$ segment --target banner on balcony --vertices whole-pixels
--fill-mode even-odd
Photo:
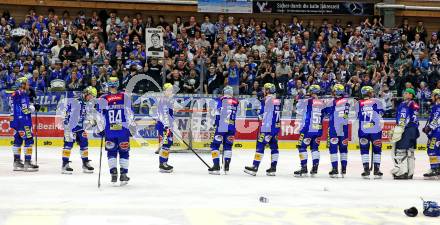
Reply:
[[[219,13],[252,13],[252,0],[198,0],[198,12]]]
[[[301,14],[308,14],[339,15],[350,15],[357,16],[374,15],[374,3],[366,3],[350,1],[341,2],[321,1],[317,1],[313,2],[309,1],[267,1],[253,0],[253,13],[278,13]]]

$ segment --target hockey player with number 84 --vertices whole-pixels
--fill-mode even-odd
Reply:
[[[111,181],[114,185],[118,180],[118,172],[117,165],[118,157],[119,155],[120,175],[120,185],[122,186],[127,184],[130,179],[127,175],[129,163],[130,137],[130,133],[135,133],[136,125],[134,121],[133,113],[131,108],[132,106],[130,97],[126,93],[118,91],[119,81],[117,77],[110,77],[107,83],[109,89],[109,93],[102,96],[98,101],[98,108],[105,120],[105,126],[102,134],[105,138],[105,150],[107,151],[108,163],[110,169]]]

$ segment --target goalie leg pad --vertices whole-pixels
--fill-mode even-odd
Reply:
[[[391,172],[393,175],[397,176],[401,176],[407,173],[408,173],[408,150],[406,149],[397,149],[393,150],[393,157],[394,167]]]
[[[415,167],[415,149],[409,149],[407,155],[408,153],[408,177],[412,177],[414,173]]]

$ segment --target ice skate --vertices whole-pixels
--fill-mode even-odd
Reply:
[[[70,166],[70,161],[66,162],[63,162],[62,166],[62,170],[61,173],[64,174],[71,174],[73,173],[73,169]]]
[[[427,173],[423,174],[424,179],[430,180],[435,179],[436,179],[439,174],[438,173],[437,169],[430,169]]]
[[[118,172],[116,168],[112,168],[110,172],[111,172],[111,182],[114,186],[117,182],[118,180]]]
[[[166,163],[161,163],[159,167],[161,173],[172,173],[173,171],[173,167],[169,165]]]
[[[123,186],[128,184],[128,182],[130,179],[127,175],[126,173],[121,173],[120,178],[120,186]]]
[[[374,166],[374,171],[373,176],[374,174],[374,179],[382,179],[383,175],[384,174],[380,171],[379,166],[374,165],[376,166]]]
[[[24,171],[27,172],[37,172],[39,170],[39,166],[34,164],[31,164],[33,163],[29,160],[26,160],[24,164]]]
[[[294,176],[297,177],[307,177],[308,172],[307,167],[303,166],[302,168],[301,166],[301,169],[294,172]]]
[[[254,166],[246,166],[244,172],[250,175],[255,176],[256,176],[258,169],[258,167]]]
[[[214,166],[208,169],[209,174],[214,175],[220,175],[220,166],[218,165],[214,165]]]
[[[339,172],[338,172],[337,168],[333,168],[329,173],[329,176],[332,178],[338,178],[338,176]]]
[[[346,175],[346,169],[344,166],[341,170],[341,176],[343,179]]]
[[[319,164],[314,164],[310,172],[311,177],[315,177],[318,172],[318,170]]]
[[[276,168],[274,167],[270,167],[270,168],[266,170],[266,175],[269,176],[275,176],[276,170]]]
[[[82,168],[84,173],[92,173],[94,172],[94,168],[91,166],[89,162],[90,162],[90,160],[86,160],[88,161],[83,162]]]
[[[15,159],[13,163],[13,171],[22,171],[24,170],[24,166],[23,161],[19,159]]]
[[[224,172],[226,176],[229,172],[230,160],[225,160],[224,168]]]
[[[370,168],[369,170],[368,166],[364,166],[364,172],[361,174],[362,178],[366,179],[370,179]]]

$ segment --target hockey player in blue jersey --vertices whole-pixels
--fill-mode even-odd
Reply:
[[[307,175],[308,171],[307,166],[308,158],[307,147],[310,146],[313,163],[310,173],[313,176],[317,174],[319,165],[320,157],[319,149],[320,139],[322,135],[322,129],[323,119],[325,115],[325,111],[326,105],[324,101],[317,98],[321,90],[319,85],[310,85],[309,90],[310,98],[302,100],[297,104],[297,114],[303,116],[303,117],[300,123],[301,128],[300,132],[299,147],[299,153],[300,159],[301,169],[294,172],[295,176],[299,177]]]
[[[35,110],[34,105],[30,102],[29,93],[28,95],[29,87],[29,83],[27,77],[22,77],[17,79],[16,84],[18,86],[18,90],[14,91],[10,97],[11,112],[10,117],[10,126],[14,131],[14,138],[13,147],[12,147],[14,156],[13,171],[20,171],[31,172],[38,171],[39,167],[31,162],[33,146],[34,143],[32,129],[32,114]],[[21,158],[21,148],[24,142],[25,161],[23,165]]]
[[[109,93],[102,95],[98,102],[99,106],[98,107],[104,118],[105,123],[103,134],[105,138],[105,147],[107,154],[111,177],[111,182],[116,183],[118,178],[117,159],[119,154],[120,176],[119,181],[120,179],[121,186],[127,184],[130,179],[127,175],[128,171],[129,163],[130,137],[130,133],[136,126],[134,122],[133,113],[131,107],[131,101],[129,96],[123,92],[118,92],[119,80],[115,77],[110,77],[107,83],[109,91]]]
[[[431,109],[429,120],[428,120],[426,125],[423,130],[427,134],[428,138],[427,149],[427,153],[429,157],[430,167],[429,171],[423,175],[427,179],[436,178],[440,173],[440,89],[434,89],[431,95],[433,105]]]
[[[157,111],[158,117],[156,127],[160,136],[160,140],[162,140],[161,147],[159,154],[159,168],[160,172],[165,173],[169,173],[173,172],[173,166],[168,165],[169,151],[173,144],[173,125],[174,119],[173,100],[174,90],[172,83],[164,83],[163,89],[164,95],[158,99],[157,107],[158,107]]]
[[[265,172],[269,176],[275,176],[278,159],[279,155],[278,144],[278,134],[280,130],[281,124],[280,115],[281,117],[281,101],[276,98],[276,90],[275,85],[270,83],[266,83],[263,89],[265,97],[261,102],[261,108],[259,114],[259,119],[261,122],[258,133],[256,147],[256,151],[254,159],[252,166],[246,166],[244,172],[253,176],[256,176],[260,163],[263,157],[266,145],[269,145],[271,152],[271,167]]]
[[[345,90],[344,86],[340,84],[336,84],[333,86],[333,90],[335,98],[329,103],[326,109],[326,114],[328,114],[329,120],[329,147],[332,169],[329,173],[330,177],[334,178],[338,177],[338,150],[339,150],[341,166],[341,174],[343,178],[346,173],[347,164],[348,144],[349,139],[348,134],[348,117],[350,106],[348,99],[344,98]]]
[[[415,150],[417,143],[417,139],[420,135],[418,127],[419,126],[418,115],[419,105],[413,100],[416,95],[415,91],[411,88],[407,88],[404,93],[404,100],[398,107],[396,113],[396,126],[394,129],[392,140],[396,141],[393,151],[394,167],[392,171],[394,179],[412,179],[414,173],[415,161]]]
[[[62,174],[72,174],[73,170],[70,166],[70,158],[71,150],[75,142],[79,145],[82,159],[82,168],[84,173],[93,173],[94,169],[90,164],[90,160],[88,158],[88,142],[87,133],[85,130],[91,127],[96,123],[94,117],[93,119],[91,113],[95,106],[93,100],[97,95],[97,90],[93,87],[90,86],[83,90],[81,98],[73,99],[69,98],[60,108],[62,117],[64,116],[63,126],[64,132],[64,147],[62,153]]]
[[[382,147],[382,129],[381,124],[382,116],[384,112],[383,103],[378,99],[374,99],[374,89],[370,86],[365,86],[361,88],[361,93],[363,97],[355,106],[356,111],[359,122],[359,128],[358,133],[360,145],[360,149],[364,171],[361,175],[364,179],[369,179],[370,175],[370,142],[371,144],[373,153],[374,175],[376,179],[382,178],[383,174],[380,170],[381,157]]]
[[[210,174],[216,175],[220,175],[220,164],[219,149],[221,144],[223,144],[224,168],[225,174],[228,173],[232,155],[232,148],[234,141],[234,137],[236,130],[235,124],[236,116],[238,108],[239,101],[233,97],[233,88],[230,86],[226,86],[223,90],[224,95],[216,100],[217,105],[215,115],[215,131],[213,140],[211,144],[211,152],[213,160],[213,167],[208,170]]]

